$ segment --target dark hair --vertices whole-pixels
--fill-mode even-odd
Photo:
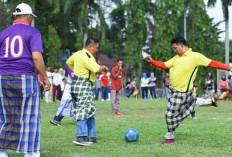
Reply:
[[[229,81],[231,79],[231,75],[229,75],[228,77]]]
[[[58,69],[58,67],[54,67],[54,69]]]
[[[125,61],[121,58],[118,58],[117,60],[117,64],[119,61]]]
[[[90,46],[88,45],[99,43],[99,40],[95,38],[90,37],[90,38],[87,39],[85,45],[85,47]]]
[[[179,45],[182,44],[186,46],[188,46],[187,43],[187,41],[182,37],[175,37],[171,42],[171,44],[175,44]]]
[[[71,57],[72,53],[74,53],[78,50],[76,49],[71,49],[70,52],[69,56],[70,55]]]
[[[133,76],[133,79],[137,77],[135,76]]]

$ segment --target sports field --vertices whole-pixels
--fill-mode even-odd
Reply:
[[[52,126],[49,122],[53,117],[56,112],[59,103],[53,103],[47,104],[42,101],[41,110],[42,121],[41,134],[41,142],[42,144],[41,157],[87,157],[91,156],[102,157],[108,157],[112,156],[117,157],[130,157],[139,156],[143,157],[156,156],[164,157],[168,156],[177,157],[227,157],[232,156],[232,102],[219,102],[219,107],[201,107],[196,108],[197,120],[193,120],[191,116],[182,123],[177,130],[175,143],[170,145],[163,145],[160,143],[164,140],[163,136],[166,132],[166,125],[164,115],[167,101],[165,99],[153,100],[136,100],[132,98],[126,100],[121,100],[120,110],[126,115],[120,116],[111,116],[111,106],[110,101],[97,101],[96,124],[96,130],[99,137],[99,144],[94,144],[90,147],[85,147],[74,145],[72,142],[75,136],[76,130],[76,122],[71,118],[64,118],[62,122],[61,126]],[[136,128],[140,134],[139,141],[132,143],[126,143],[124,137],[124,132],[129,128]],[[20,155],[10,151],[10,156],[20,156]]]

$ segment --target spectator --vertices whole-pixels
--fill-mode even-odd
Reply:
[[[123,115],[123,113],[119,112],[120,101],[120,97],[122,86],[123,88],[123,83],[124,71],[122,67],[123,65],[123,59],[118,58],[120,59],[117,60],[117,64],[116,66],[112,68],[111,73],[111,97],[112,111],[112,115]]]
[[[133,80],[129,85],[128,87],[129,89],[129,94],[127,96],[128,99],[134,92],[135,88],[137,88],[136,85],[136,75],[135,77],[134,75]]]
[[[214,80],[211,72],[210,71],[206,77],[205,82],[205,91],[206,89],[205,94],[209,96],[213,96],[214,90]]]
[[[97,72],[96,77],[94,85],[95,99],[96,100],[98,100],[99,93],[101,90],[101,81],[99,77],[99,72],[98,74]]]
[[[101,94],[102,98],[101,96],[102,100],[103,101],[104,101],[108,99],[108,87],[107,89],[108,85],[108,80],[107,71],[103,71],[103,76],[101,78],[101,84],[102,88],[101,86],[102,96]]]
[[[169,91],[170,82],[169,73],[166,73],[166,76],[163,80],[164,85],[165,89],[165,98],[168,99],[169,99],[169,95],[170,89]]]
[[[157,99],[156,86],[156,78],[153,72],[151,72],[149,79],[149,86],[150,94],[153,100],[155,98],[157,101],[158,97]]]
[[[222,77],[219,82],[219,87],[221,94],[224,92],[225,92],[229,89],[229,85],[225,75],[222,75]]]
[[[58,76],[58,68],[56,67],[55,66],[54,71],[52,74],[53,80],[53,103],[55,101],[56,93],[56,92],[58,88],[59,79]]]
[[[141,79],[141,83],[142,97],[144,100],[147,100],[148,96],[148,88],[149,78],[148,78],[146,73],[143,73]]]

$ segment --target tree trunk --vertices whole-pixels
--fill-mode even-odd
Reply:
[[[229,64],[229,24],[228,20],[226,21],[225,22],[225,29],[226,33],[225,40],[225,63],[228,64]]]
[[[83,48],[85,45],[85,43],[88,37],[88,0],[85,0],[85,5],[84,20],[84,37]]]

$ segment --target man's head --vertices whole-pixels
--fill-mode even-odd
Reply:
[[[136,81],[136,76],[135,77],[134,75],[133,80]]]
[[[71,56],[76,52],[78,51],[76,49],[72,49],[71,51],[70,49],[70,56]]]
[[[98,51],[99,44],[99,40],[94,38],[88,38],[86,41],[85,45],[85,49],[86,49],[93,55],[97,53]]]
[[[122,68],[123,64],[123,59],[121,58],[120,57],[117,61],[117,66]]]
[[[55,67],[54,70],[55,73],[59,72],[58,71],[58,67]]]
[[[171,42],[173,49],[178,55],[182,55],[184,53],[188,50],[188,46],[186,40],[182,37],[177,37],[175,38],[171,41]]]
[[[15,19],[18,20],[23,20],[27,22],[28,22],[28,23],[30,26],[33,19],[33,15],[34,17],[38,17],[37,16],[33,14],[32,9],[28,4],[22,3],[20,4],[16,7],[14,14],[13,12],[13,15],[15,15]]]
[[[169,73],[166,73],[166,77],[169,77]]]
[[[47,70],[49,73],[50,71],[50,67],[48,65]]]

